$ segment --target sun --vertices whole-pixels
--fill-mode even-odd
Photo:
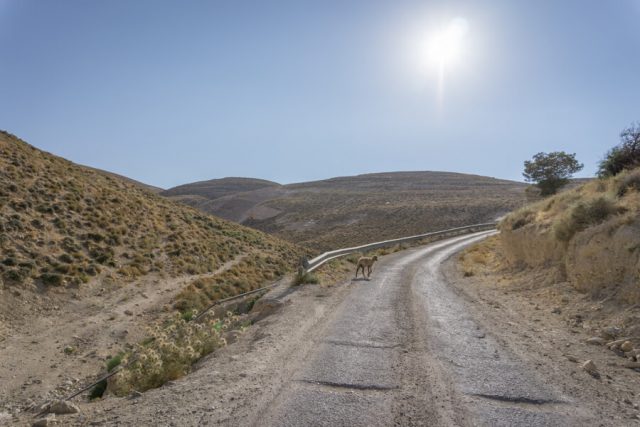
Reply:
[[[455,18],[445,26],[434,34],[429,37],[426,44],[425,58],[429,63],[437,65],[441,69],[445,68],[459,61],[464,47],[464,40],[468,31],[468,22],[463,18]]]

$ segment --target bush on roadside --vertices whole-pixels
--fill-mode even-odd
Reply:
[[[212,310],[199,322],[186,321],[179,312],[165,326],[157,325],[149,330],[150,337],[136,346],[133,351],[126,355],[122,356],[121,363],[126,365],[119,373],[109,379],[108,390],[117,396],[125,396],[134,390],[142,392],[162,385],[168,381],[177,379],[188,373],[194,363],[217,348],[227,345],[224,335],[237,321],[237,317],[230,312],[222,319],[216,319]]]
[[[294,277],[293,285],[296,286],[303,284],[317,284],[319,283],[319,279],[314,273],[305,271],[301,273],[300,272],[296,274],[295,279]]]

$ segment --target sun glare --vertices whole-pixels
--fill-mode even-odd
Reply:
[[[420,40],[419,52],[413,51],[413,59],[420,63],[419,67],[424,76],[432,76],[436,77],[437,96],[436,96],[439,114],[443,112],[445,84],[445,77],[453,67],[460,63],[465,55],[466,43],[467,35],[469,27],[467,20],[457,16],[435,30],[428,33]]]
[[[468,22],[463,18],[455,18],[445,27],[430,37],[426,46],[426,59],[431,63],[436,65],[440,68],[446,67],[456,62],[460,59],[461,53],[463,49],[464,39],[468,30]]]

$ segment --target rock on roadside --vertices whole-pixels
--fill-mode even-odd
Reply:
[[[79,407],[73,403],[67,402],[63,400],[57,400],[48,404],[43,410],[48,413],[61,415],[64,414],[70,414],[79,413]]]
[[[37,419],[37,420],[32,423],[32,427],[47,427],[57,425],[57,422],[54,414],[51,414],[47,416],[46,417]]]
[[[581,368],[591,375],[591,376],[595,378],[599,378],[601,376],[600,375],[595,364],[592,360],[586,360],[581,366]]]

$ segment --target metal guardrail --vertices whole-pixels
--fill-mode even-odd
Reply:
[[[398,244],[411,242],[432,237],[443,237],[452,234],[465,234],[478,231],[483,231],[492,229],[496,227],[497,223],[493,222],[460,227],[406,237],[376,242],[355,247],[340,249],[326,252],[308,261],[308,265],[304,267],[307,272],[311,272],[330,260],[357,252],[365,252],[383,247],[392,246]]]

